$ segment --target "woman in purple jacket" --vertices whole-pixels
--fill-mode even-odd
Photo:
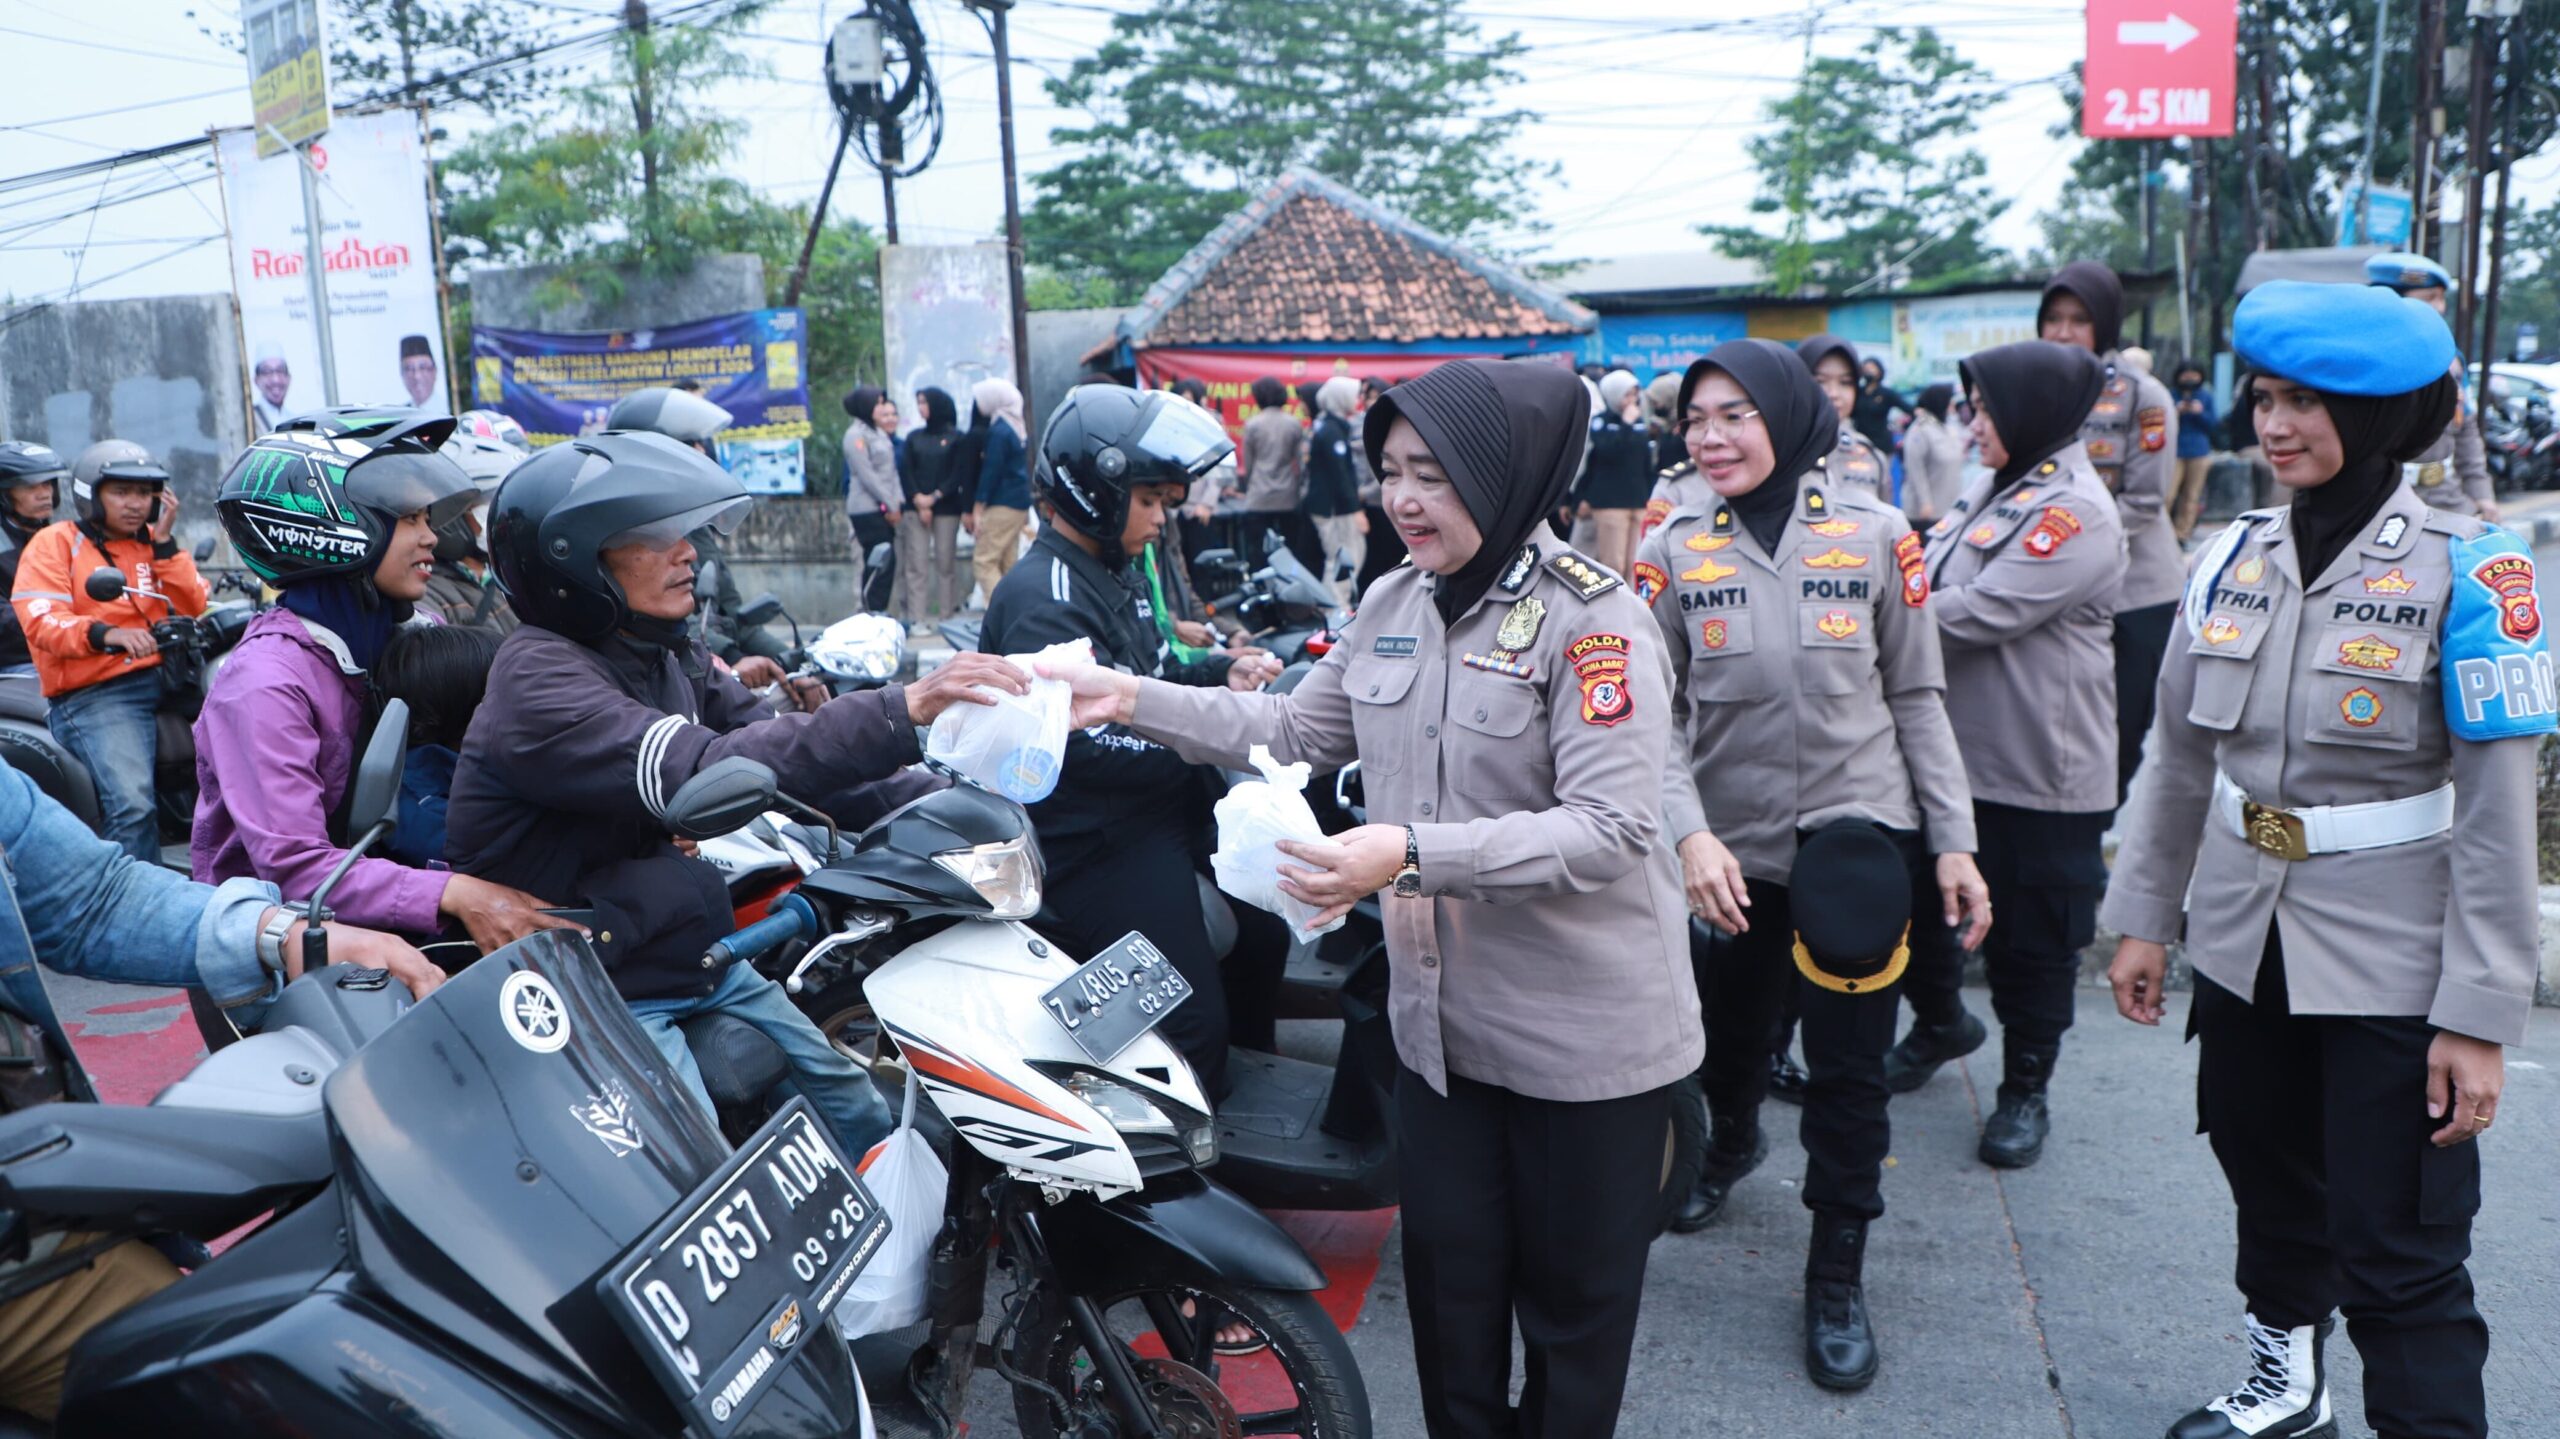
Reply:
[[[208,884],[246,875],[275,884],[289,901],[308,897],[346,854],[329,825],[343,802],[368,714],[370,669],[426,587],[433,566],[435,527],[475,501],[478,492],[457,465],[437,452],[455,421],[416,412],[352,407],[304,416],[253,442],[225,475],[216,504],[223,528],[247,566],[281,590],[280,606],[252,623],[213,683],[195,728],[199,791],[190,850],[193,876]],[[531,895],[477,878],[369,857],[355,863],[331,894],[332,909],[346,923],[418,935],[437,933],[446,917],[457,919],[484,953],[541,928],[567,927]]]

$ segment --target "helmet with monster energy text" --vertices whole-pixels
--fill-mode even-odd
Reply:
[[[365,573],[378,563],[400,519],[423,511],[431,524],[442,524],[468,508],[479,493],[462,469],[438,451],[454,427],[453,418],[398,408],[344,407],[296,416],[250,444],[222,477],[216,502],[218,520],[246,565],[278,587],[331,575]]]

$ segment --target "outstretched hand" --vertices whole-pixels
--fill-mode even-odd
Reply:
[[[1133,720],[1138,687],[1137,678],[1089,661],[1041,662],[1036,667],[1041,678],[1068,682],[1072,695],[1071,724],[1079,729],[1114,723],[1127,724]]]
[[[911,722],[927,726],[954,703],[994,704],[997,700],[990,690],[1018,696],[1028,692],[1028,679],[1016,665],[1001,656],[964,652],[905,688],[905,700]]]

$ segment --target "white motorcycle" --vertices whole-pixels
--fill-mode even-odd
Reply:
[[[709,966],[796,952],[786,980],[797,991],[858,978],[887,1050],[954,1134],[927,1304],[928,1336],[908,1361],[908,1389],[933,1431],[957,1433],[971,1376],[982,1357],[1012,1386],[1022,1434],[1079,1439],[1216,1439],[1251,1434],[1363,1439],[1372,1432],[1365,1390],[1343,1336],[1312,1296],[1326,1279],[1302,1249],[1259,1211],[1198,1172],[1216,1157],[1210,1102],[1179,1052],[1149,1031],[1190,992],[1173,964],[1136,932],[1081,964],[1022,923],[1040,910],[1043,873],[1038,844],[1020,806],[967,784],[923,796],[846,842],[817,813],[780,794],[767,767],[737,758],[706,768],[671,798],[668,818],[677,832],[706,839],[762,824],[777,806],[812,821],[784,838],[822,861],[769,914],[712,947]],[[780,1071],[705,1075],[732,1128]],[[977,1340],[992,1264],[1011,1275],[992,1343]]]

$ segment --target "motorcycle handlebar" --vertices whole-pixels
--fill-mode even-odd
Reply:
[[[809,903],[798,895],[787,895],[775,902],[769,915],[715,942],[704,955],[703,968],[716,971],[736,962],[752,962],[789,941],[814,937],[818,918]]]

